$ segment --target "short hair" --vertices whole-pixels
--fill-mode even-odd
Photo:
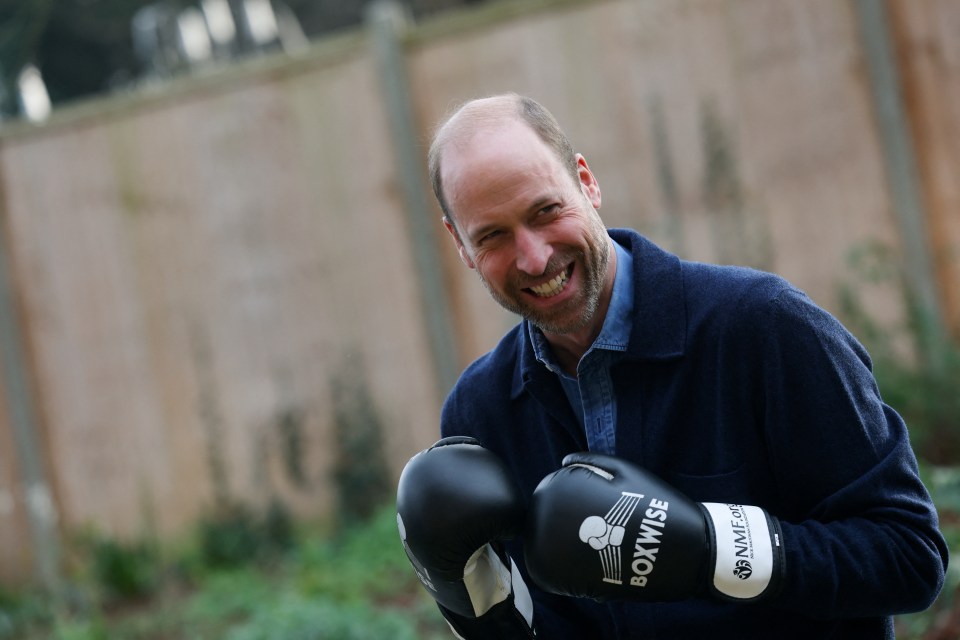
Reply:
[[[516,118],[528,125],[553,152],[567,170],[575,183],[578,179],[576,154],[570,141],[553,115],[543,106],[531,98],[514,93],[508,93],[495,96],[467,101],[456,108],[444,119],[436,130],[428,155],[428,170],[432,189],[446,219],[457,229],[443,190],[440,161],[442,150],[449,141],[466,131],[475,132],[483,125],[510,118]]]

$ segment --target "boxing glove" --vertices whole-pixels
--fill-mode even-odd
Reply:
[[[757,601],[775,594],[783,568],[783,544],[779,522],[759,507],[734,504],[696,503],[648,471],[619,458],[599,454],[583,453],[566,456],[562,468],[543,479],[532,496],[525,546],[525,562],[532,581],[549,592],[601,600],[674,601],[707,594],[737,602]]]
[[[410,459],[401,474],[397,494],[397,522],[404,548],[422,584],[438,603],[445,618],[456,633],[462,638],[534,638],[532,602],[527,588],[500,542],[521,533],[525,520],[524,502],[505,465],[498,457],[471,438],[453,437],[443,439]]]

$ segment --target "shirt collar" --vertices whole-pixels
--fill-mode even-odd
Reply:
[[[611,298],[601,330],[588,352],[598,349],[610,351],[625,351],[629,342],[632,325],[631,315],[633,310],[634,292],[633,260],[631,254],[616,241],[612,241],[616,254],[616,273]],[[528,337],[532,345],[536,358],[554,373],[559,373],[563,370],[556,362],[545,337],[540,329],[531,323],[526,322]]]
[[[613,241],[617,257],[617,264],[614,284],[611,299],[601,332],[595,340],[592,347],[620,351],[626,350],[629,341],[632,324],[632,318],[634,294],[634,283],[633,262],[631,254],[618,243]]]

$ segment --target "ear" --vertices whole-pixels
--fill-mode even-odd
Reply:
[[[451,220],[445,215],[442,220],[445,227],[452,237],[454,241],[461,259],[468,268],[475,269],[475,265],[469,255],[466,248],[463,244],[458,231]]]
[[[576,154],[577,164],[577,169],[581,190],[585,196],[595,209],[599,209],[601,205],[601,193],[598,182],[590,170],[584,157],[580,153]]]

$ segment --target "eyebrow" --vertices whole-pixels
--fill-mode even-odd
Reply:
[[[537,211],[541,209],[550,202],[559,201],[562,199],[556,195],[550,195],[548,196],[542,196],[537,199],[532,203],[528,209],[528,211]]]

